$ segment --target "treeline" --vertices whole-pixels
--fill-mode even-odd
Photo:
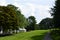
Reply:
[[[27,18],[22,14],[20,9],[17,7],[13,5],[10,4],[6,6],[0,6],[0,30],[3,29],[3,32],[7,32],[9,30],[18,30],[20,28],[24,28],[28,31],[33,30],[44,30],[54,28],[54,26],[53,23],[54,25],[53,18],[47,18],[40,20],[42,21],[37,24],[36,23],[36,18],[34,16],[30,16]]]
[[[28,25],[28,21],[27,20],[24,16],[25,15],[21,14],[21,12],[19,8],[13,5],[10,4],[6,6],[0,6],[0,30],[3,30],[3,32],[7,32],[7,31],[12,29],[13,30],[18,30],[19,27],[26,27]]]
[[[53,25],[52,18],[46,18],[42,20],[39,24],[36,24],[36,20],[34,16],[31,16],[27,18],[25,17],[24,16],[21,12],[21,10],[17,7],[13,5],[10,4],[6,6],[0,6],[0,30],[3,30],[3,32],[7,32],[9,30],[18,30],[20,28],[26,28],[27,31],[34,30],[47,29],[49,29],[53,27]]]
[[[26,27],[27,31],[32,30],[45,30],[54,28],[54,26],[53,23],[54,25],[53,18],[45,18],[41,20],[42,21],[37,24],[36,25],[36,20],[34,16],[30,16],[28,19],[29,25]]]

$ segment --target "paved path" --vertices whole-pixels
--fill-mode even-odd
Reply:
[[[52,40],[52,39],[50,35],[50,33],[47,33],[44,38],[43,40]]]

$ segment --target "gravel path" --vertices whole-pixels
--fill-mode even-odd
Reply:
[[[43,40],[52,40],[52,39],[50,35],[50,33],[47,33],[44,38]]]

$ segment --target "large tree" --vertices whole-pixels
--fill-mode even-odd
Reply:
[[[20,10],[18,9],[19,8],[13,5],[10,4],[6,6],[0,6],[0,28],[3,28],[3,31],[7,31],[9,29],[18,29],[19,27],[23,27],[27,26],[28,22],[26,18],[25,19],[24,15],[22,15]]]
[[[39,24],[40,29],[49,29],[53,28],[53,23],[52,18],[46,18],[42,20]]]
[[[54,24],[55,29],[56,28],[60,28],[60,0],[56,0],[55,2],[55,6],[52,8],[51,8],[52,10],[51,15],[52,13]]]
[[[12,28],[17,26],[18,25],[17,22],[16,14],[14,10],[12,10],[14,9],[6,6],[0,6],[0,27],[2,27],[4,32],[5,31],[8,29],[12,29]]]
[[[18,21],[18,26],[21,27],[26,27],[28,25],[28,21],[27,20],[21,12],[21,10],[17,7],[13,5],[9,4],[8,7],[13,8],[15,10],[17,19]]]
[[[34,16],[29,16],[28,19],[29,25],[25,28],[28,30],[35,30],[36,22],[36,21]]]

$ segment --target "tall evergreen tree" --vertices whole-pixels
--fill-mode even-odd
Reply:
[[[55,29],[56,28],[60,28],[60,0],[56,0],[55,3],[55,5],[52,9],[51,7],[52,11],[52,13],[54,24]]]

